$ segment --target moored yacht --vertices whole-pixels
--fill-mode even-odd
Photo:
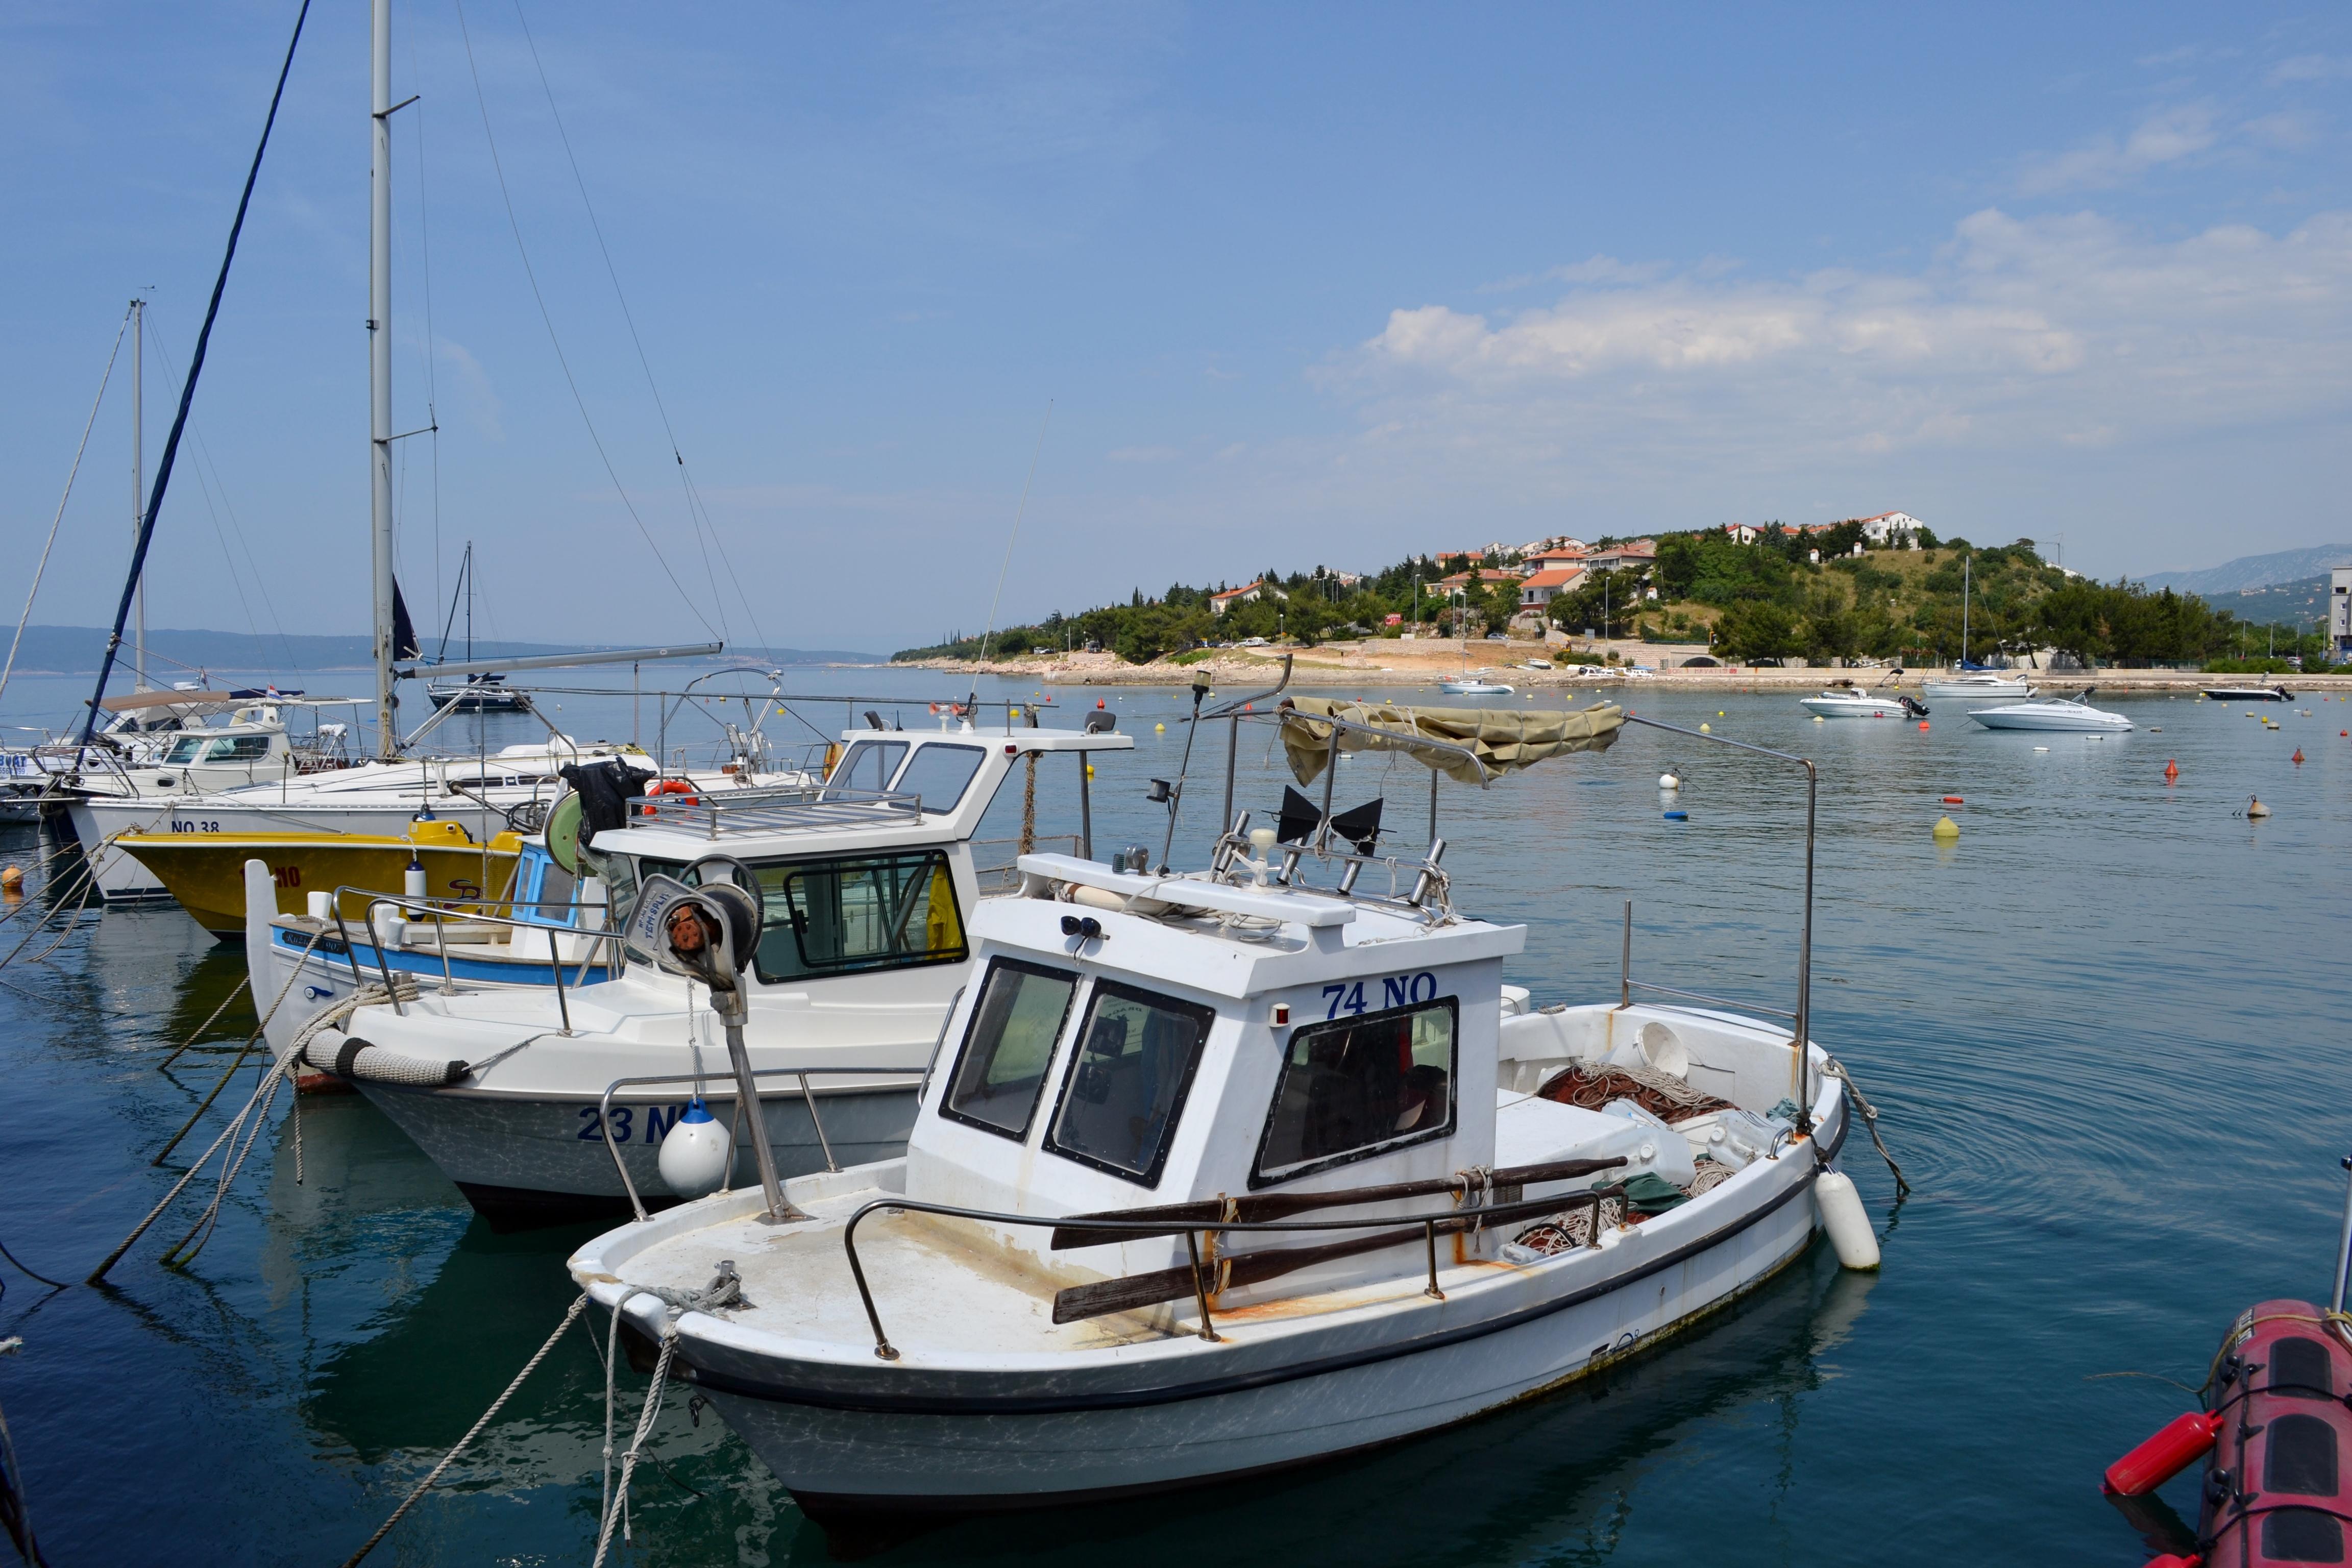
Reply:
[[[2124,715],[2094,708],[2088,702],[2095,688],[2086,688],[2073,698],[2044,697],[2032,701],[1969,710],[1969,716],[1982,726],[1997,730],[2100,733],[2130,731],[2135,726]]]
[[[1800,706],[1822,718],[1899,719],[1926,717],[1929,710],[1900,691],[1866,689],[1855,686],[1850,679],[1840,679],[1816,694],[1801,700]]]
[[[1964,668],[1956,675],[1923,677],[1921,683],[1922,695],[1932,700],[1965,701],[1981,699],[2029,698],[2034,694],[2034,687],[2023,677],[2013,672]]]
[[[1529,1011],[1503,978],[1526,933],[1457,909],[1435,840],[1416,858],[1335,845],[1327,784],[1321,830],[1290,847],[1241,818],[1196,872],[1158,875],[1054,853],[1022,857],[1020,891],[974,913],[975,979],[947,1018],[903,1157],[707,1198],[599,1237],[570,1259],[573,1279],[706,1396],[820,1522],[1098,1500],[1298,1465],[1462,1421],[1606,1366],[1755,1287],[1804,1251],[1825,1209],[1856,1267],[1875,1264],[1865,1215],[1835,1163],[1851,1125],[1846,1099],[1823,1051],[1790,1029],[1712,1007],[1636,1004],[1627,979],[1610,999]],[[1607,704],[1573,714],[1391,713],[1301,699],[1280,712],[1286,751],[1303,783],[1365,739],[1475,783],[1559,752],[1605,747],[1625,717]],[[726,987],[727,948],[692,940],[656,958]]]

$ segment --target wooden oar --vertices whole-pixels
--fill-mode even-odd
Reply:
[[[1210,1278],[1208,1293],[1249,1286],[1320,1263],[1423,1241],[1430,1228],[1425,1225],[1353,1237],[1317,1246],[1228,1255],[1202,1266]],[[1135,1309],[1196,1295],[1194,1270],[1188,1265],[1066,1288],[1055,1294],[1052,1321],[1059,1324]],[[1434,1222],[1436,1235],[1454,1235],[1483,1223],[1504,1223],[1593,1203],[1597,1220],[1600,1199],[1624,1194],[1621,1184],[1495,1207],[1482,1215],[1448,1216]]]
[[[1457,1175],[1349,1189],[1254,1194],[1233,1199],[1212,1198],[1172,1205],[1073,1215],[1053,1233],[1050,1247],[1056,1250],[1103,1245],[1228,1223],[1260,1223],[1279,1220],[1317,1209],[1376,1203],[1448,1193],[1461,1189],[1465,1177]],[[1530,1185],[1574,1178],[1625,1165],[1624,1157],[1574,1160],[1492,1171],[1489,1184],[1496,1188]],[[1168,1221],[1166,1230],[1114,1230],[1088,1228],[1079,1223],[1086,1220]]]

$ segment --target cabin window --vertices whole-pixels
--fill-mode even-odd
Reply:
[[[768,982],[963,961],[968,952],[948,858],[936,849],[823,861],[756,865],[766,918],[755,961],[759,979]]]
[[[919,747],[895,785],[898,793],[918,795],[924,812],[945,813],[955,809],[978,771],[986,752],[979,747],[934,743]]]
[[[260,760],[267,757],[269,752],[269,737],[266,735],[245,735],[220,739],[214,742],[205,758],[209,762],[233,762]]]
[[[1214,1016],[1212,1008],[1106,981],[1096,982],[1045,1146],[1068,1158],[1151,1187],[1158,1184]]]
[[[182,737],[172,744],[160,760],[163,763],[184,764],[194,762],[198,757],[207,739],[200,735]]]
[[[957,1066],[940,1110],[941,1115],[1017,1140],[1025,1136],[1076,986],[1076,974],[1002,957],[992,962],[971,1017]]]
[[[537,914],[541,920],[558,924],[568,925],[573,923],[574,911],[571,906],[575,895],[575,880],[572,873],[550,861],[544,863],[535,895],[539,901]]]
[[[1457,998],[1447,998],[1300,1027],[1290,1035],[1250,1184],[1255,1188],[1448,1134],[1454,1130],[1458,1023]]]
[[[827,782],[834,787],[877,792],[885,791],[909,748],[907,742],[863,740],[852,744]]]

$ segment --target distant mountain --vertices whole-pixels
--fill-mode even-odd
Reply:
[[[198,668],[291,674],[370,668],[373,661],[371,639],[358,636],[262,636],[204,630],[151,628],[146,636],[151,678],[160,684],[193,678]],[[19,672],[94,674],[102,659],[108,633],[104,628],[31,625],[26,626],[15,666]],[[730,648],[725,658],[770,664],[883,663],[882,656],[847,650]],[[583,645],[476,641],[475,657],[520,657],[583,651]],[[130,653],[127,637],[118,665],[127,668]],[[606,643],[590,648],[632,646]]]
[[[2295,583],[2316,574],[2324,576],[2331,566],[2352,565],[2352,544],[2338,543],[2239,558],[2214,567],[2195,571],[2155,573],[2137,579],[2152,591],[2168,587],[2213,600],[2214,595],[2230,595]],[[2232,607],[2216,603],[2215,608]]]
[[[2235,593],[2205,593],[2200,595],[2213,610],[2231,612],[2242,621],[2263,625],[2291,626],[2308,632],[2326,613],[2330,580],[2326,573],[2294,581]]]

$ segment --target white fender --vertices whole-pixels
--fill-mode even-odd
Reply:
[[[726,1174],[733,1142],[726,1126],[715,1120],[698,1096],[664,1136],[657,1154],[657,1168],[664,1183],[677,1195],[690,1200],[717,1190]]]
[[[1815,1181],[1815,1195],[1823,1226],[1843,1267],[1855,1270],[1876,1270],[1881,1265],[1881,1253],[1869,1220],[1852,1179],[1838,1171],[1820,1173]]]

